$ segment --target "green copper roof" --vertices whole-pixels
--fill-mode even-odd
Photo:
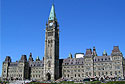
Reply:
[[[103,53],[105,56],[107,53],[105,49]]]
[[[56,17],[54,5],[54,3],[51,8],[50,15],[49,16],[49,20],[57,20]]]
[[[36,59],[39,60],[39,56],[38,55]]]
[[[70,58],[72,58],[72,54],[70,52],[69,57]]]

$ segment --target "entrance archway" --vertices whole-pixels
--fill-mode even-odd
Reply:
[[[50,73],[48,73],[46,74],[47,80],[47,81],[51,80],[51,76]]]

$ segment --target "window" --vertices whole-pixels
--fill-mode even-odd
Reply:
[[[84,69],[81,70],[84,72]]]
[[[104,75],[104,72],[102,72],[102,75]]]
[[[120,70],[119,73],[120,75]]]
[[[115,75],[117,75],[117,71],[115,71]]]
[[[48,67],[51,67],[51,62],[49,60],[48,64]]]
[[[104,67],[102,67],[102,70],[104,70]]]
[[[106,72],[106,75],[108,75],[108,72]]]
[[[52,36],[53,34],[53,32],[48,32],[48,36]]]
[[[96,76],[96,72],[94,72],[94,76]]]
[[[120,66],[115,66],[115,69],[120,69]]]
[[[100,72],[98,72],[99,77],[100,76]]]
[[[89,72],[89,76],[91,76],[91,72]]]
[[[110,58],[109,59],[110,61]]]
[[[77,71],[80,72],[80,70]]]
[[[88,76],[88,72],[86,72],[86,76]]]
[[[111,70],[110,75],[112,75],[112,71]]]
[[[82,74],[82,77],[84,77],[84,74]]]
[[[70,72],[68,69],[67,72]]]
[[[78,77],[80,77],[80,74],[78,74]]]
[[[69,77],[69,73],[67,76]]]

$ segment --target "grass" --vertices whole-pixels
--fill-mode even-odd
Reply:
[[[125,81],[111,81],[106,83],[102,83],[99,81],[93,81],[91,82],[86,82],[85,84],[125,84]],[[37,83],[34,82],[28,84],[82,84],[84,83],[76,83],[69,81],[62,81],[64,82],[56,83],[41,83],[35,82]]]

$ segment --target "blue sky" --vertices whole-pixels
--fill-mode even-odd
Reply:
[[[94,46],[96,47],[98,55],[102,55],[104,48],[107,52],[109,56],[110,55],[113,48],[113,46],[117,45],[121,48],[120,49],[124,56],[125,56],[125,5],[125,0],[55,0],[55,6],[56,14],[60,27],[60,58],[67,58],[67,57],[70,52],[74,55],[76,53],[82,52],[85,53],[86,48],[91,48]],[[44,48],[45,30],[44,32],[46,22],[48,19],[52,3],[52,0],[2,0],[1,7],[1,34],[0,63],[0,75],[2,71],[2,63],[4,60],[6,56],[11,56],[13,62],[20,59],[22,54],[26,54],[28,58],[31,51],[33,53],[33,57],[34,59],[38,56],[39,56],[41,60],[44,55]]]

